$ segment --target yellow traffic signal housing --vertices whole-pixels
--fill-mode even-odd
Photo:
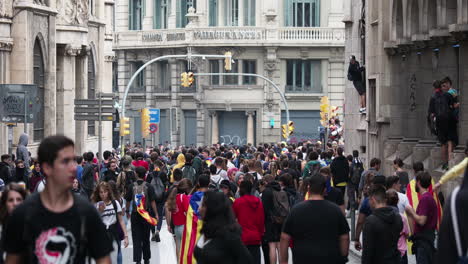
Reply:
[[[193,72],[188,72],[187,76],[188,78],[187,80],[190,86],[193,85],[194,81],[195,81],[194,74]]]
[[[189,87],[190,85],[189,81],[188,80],[188,74],[187,72],[183,72],[181,75],[181,85],[184,87]]]
[[[283,138],[287,139],[289,135],[288,130],[288,128],[286,124],[283,124],[282,127],[282,134]]]
[[[124,117],[120,119],[120,136],[124,137],[122,136],[130,135],[130,121],[128,117]]]
[[[231,52],[227,52],[226,51],[225,56],[229,56],[225,58],[225,70],[227,71],[231,71],[232,69],[232,54]]]
[[[141,110],[141,129],[142,137],[145,138],[149,136],[149,127],[150,117],[150,113],[148,108],[145,108]]]
[[[294,123],[293,121],[289,121],[287,126],[288,130],[288,136],[292,135],[294,131],[295,127],[294,128]]]

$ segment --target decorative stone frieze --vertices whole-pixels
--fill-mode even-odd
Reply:
[[[58,0],[57,3],[57,8],[58,12],[57,19],[57,23],[61,25],[68,25],[81,26],[79,25],[87,26],[89,19],[88,0]]]
[[[13,43],[11,42],[4,42],[0,41],[0,51],[11,51],[13,47]]]
[[[1,0],[0,3],[0,18],[11,18],[12,16],[12,4],[13,6],[12,0]]]

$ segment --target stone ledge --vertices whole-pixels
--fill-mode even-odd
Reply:
[[[468,24],[451,24],[453,25],[449,25],[449,31],[450,33],[455,32],[468,32]]]
[[[55,9],[45,6],[34,4],[28,2],[22,1],[18,1],[20,2],[15,3],[14,8],[17,9],[24,9],[39,13],[43,13],[47,15],[54,15],[54,16],[58,14],[58,11]]]
[[[432,39],[432,37],[450,37],[450,34],[449,29],[432,29],[429,31],[429,35]]]

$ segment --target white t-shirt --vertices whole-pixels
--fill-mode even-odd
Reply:
[[[110,205],[106,205],[105,209],[101,214],[100,212],[101,218],[107,230],[113,223],[114,225],[117,221],[116,214],[112,203],[108,204]],[[122,209],[118,201],[116,200],[115,199],[116,209],[117,207],[117,212],[120,213],[122,212]],[[95,204],[95,205],[99,213],[99,202]]]
[[[224,180],[228,180],[228,176],[226,171],[221,169],[217,169],[217,174]]]
[[[230,161],[228,161],[227,166],[228,169],[235,168],[235,165]]]
[[[397,191],[399,200],[397,205],[400,213],[404,214],[406,206],[409,205],[409,201],[406,195],[402,193],[398,192]]]

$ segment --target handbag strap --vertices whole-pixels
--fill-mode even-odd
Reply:
[[[459,228],[458,222],[458,218],[456,208],[456,200],[460,187],[456,187],[453,191],[451,199],[451,205],[450,203],[451,208],[452,224],[453,226],[457,252],[459,257],[464,257],[462,249],[462,245]]]

